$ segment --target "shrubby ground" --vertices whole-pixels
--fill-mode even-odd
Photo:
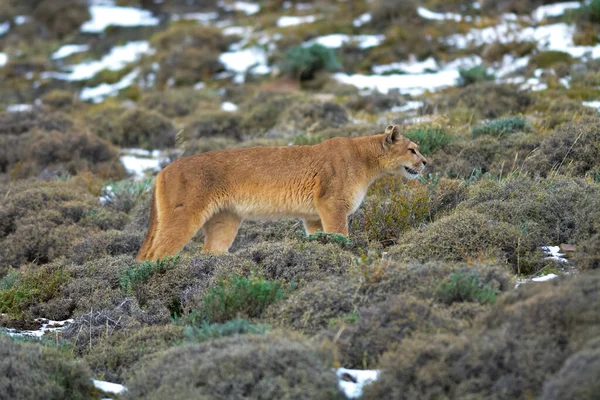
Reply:
[[[529,13],[547,1],[481,1],[451,1],[302,2],[288,10],[280,0],[265,1],[255,16],[221,8],[215,2],[121,0],[119,5],[145,8],[166,17],[158,26],[106,28],[98,37],[78,31],[90,12],[80,1],[8,1],[0,7],[0,24],[7,20],[10,29],[0,40],[10,58],[0,74],[0,174],[0,325],[22,329],[36,329],[38,317],[75,322],[35,343],[0,336],[0,398],[101,398],[89,379],[104,379],[130,387],[124,398],[219,398],[342,399],[332,367],[382,369],[381,379],[366,389],[364,398],[416,399],[494,398],[591,399],[597,395],[599,374],[600,196],[600,118],[597,110],[582,103],[599,99],[600,63],[556,51],[540,51],[531,43],[493,43],[471,50],[489,64],[507,57],[531,56],[517,78],[543,70],[539,81],[547,86],[541,91],[497,79],[483,68],[461,70],[457,85],[416,97],[398,91],[362,93],[333,79],[332,72],[360,73],[410,57],[451,61],[469,53],[440,39],[471,27],[466,20],[427,21],[416,7],[474,17],[480,27],[496,25],[502,12]],[[120,159],[122,149],[167,150],[172,157],[228,148],[262,145],[309,145],[337,136],[356,137],[377,133],[390,123],[400,124],[430,161],[420,181],[385,176],[371,187],[360,209],[350,218],[350,238],[333,235],[306,236],[299,220],[245,221],[228,256],[201,255],[202,234],[197,235],[178,256],[154,263],[134,261],[147,226],[153,173],[132,178]],[[263,33],[279,38],[267,61],[279,69],[266,75],[243,74],[244,84],[234,83],[220,55],[244,39],[264,45],[259,37],[173,17],[191,12],[218,12],[218,20],[264,27]],[[42,74],[91,58],[100,59],[116,45],[147,39],[154,51],[118,70],[105,69],[83,81],[59,81]],[[598,10],[591,6],[545,21],[574,23],[576,45],[596,45]],[[365,48],[351,42],[336,50],[298,44],[332,33],[386,35],[381,45]],[[117,82],[136,69],[139,80],[98,104],[83,101],[76,95],[81,88]],[[540,247],[565,243],[577,247],[567,265],[547,257]],[[324,14],[312,24],[276,27],[280,15]],[[89,44],[87,52],[52,61],[51,54],[66,43]],[[517,280],[547,273],[564,275],[550,282],[515,285]],[[372,18],[358,26],[352,21],[366,12]],[[9,108],[16,103],[34,104],[17,112]]]

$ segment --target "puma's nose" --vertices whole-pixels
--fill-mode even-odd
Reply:
[[[427,160],[423,159],[422,162],[422,163],[424,167],[427,163]]]

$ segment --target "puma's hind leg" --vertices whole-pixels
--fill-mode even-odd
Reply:
[[[202,253],[220,254],[227,253],[235,238],[242,221],[242,218],[236,214],[228,211],[221,211],[210,218],[204,225],[203,230],[205,235]]]
[[[304,223],[305,230],[308,236],[309,235],[310,235],[320,230],[320,231],[324,232],[323,226],[320,219],[314,220],[306,220],[305,218]]]

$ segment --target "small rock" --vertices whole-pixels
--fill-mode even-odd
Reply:
[[[564,244],[560,244],[560,251],[563,253],[571,252],[575,252],[576,250],[576,245],[566,244],[562,243]]]

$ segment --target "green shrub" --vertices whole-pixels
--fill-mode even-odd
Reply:
[[[210,108],[218,109],[220,106],[219,94],[210,90],[176,89],[169,89],[171,90],[152,92],[143,96],[141,103],[146,109],[157,111],[170,118],[182,117],[194,113],[201,105],[203,109]]]
[[[65,90],[56,89],[49,92],[42,97],[43,104],[48,106],[53,109],[65,109],[73,106],[75,102],[75,96],[71,91]]]
[[[296,46],[289,49],[286,54],[282,67],[282,71],[288,74],[292,77],[302,80],[308,80],[313,79],[316,73],[322,70],[331,71],[338,70],[341,66],[335,54],[334,50],[319,44],[314,44],[310,46]]]
[[[153,178],[146,178],[137,181],[131,180],[125,180],[114,182],[108,182],[103,188],[101,194],[101,198],[104,203],[105,204],[112,207],[121,212],[129,213],[137,203],[140,198],[152,190],[153,184]]]
[[[243,318],[235,318],[235,319],[222,323],[216,323],[210,324],[206,321],[202,321],[200,326],[188,325],[185,328],[185,334],[188,340],[197,341],[202,341],[240,334],[261,334],[270,330],[270,326],[263,324],[254,324]]]
[[[92,385],[91,374],[85,362],[76,362],[68,353],[52,348],[32,343],[23,343],[0,334],[0,377],[0,392],[4,398],[17,400],[36,399],[89,399],[97,397],[97,392]]]
[[[529,63],[537,68],[547,69],[557,64],[564,63],[570,64],[574,61],[570,54],[564,52],[558,51],[542,51],[544,52],[539,52],[532,56]]]
[[[466,274],[459,271],[451,274],[445,281],[440,282],[437,291],[437,297],[443,302],[449,304],[456,302],[477,302],[483,304],[494,303],[497,297],[496,292],[492,287],[482,282],[481,278],[477,273],[473,272]]]
[[[167,271],[176,267],[179,261],[179,256],[168,257],[160,259],[155,262],[149,261],[145,261],[137,265],[131,266],[123,270],[120,280],[120,284],[122,288],[129,292],[132,292],[135,286],[144,283],[151,275],[164,273]]]
[[[472,137],[475,138],[484,135],[488,135],[497,137],[518,132],[531,132],[531,124],[523,117],[508,117],[487,122],[480,126],[476,126],[472,128]]]
[[[221,136],[238,140],[242,138],[242,133],[240,128],[241,120],[240,114],[220,110],[211,112],[203,112],[193,119],[183,132],[183,137],[187,140],[201,138],[209,138],[217,136]]]
[[[128,397],[134,399],[146,399],[150,400],[170,398],[175,399],[200,398],[224,400],[259,399],[315,399],[330,400],[343,398],[338,389],[334,371],[320,359],[311,346],[295,335],[278,332],[264,335],[241,335],[174,348],[162,353],[137,371],[133,379],[125,385],[129,388]]]
[[[445,130],[445,129],[439,126],[429,125],[419,125],[406,130],[403,134],[405,136],[419,145],[419,151],[426,155],[430,155],[443,148],[451,142],[452,138]]]
[[[315,241],[323,244],[327,244],[331,243],[336,244],[343,248],[348,248],[352,246],[350,239],[346,236],[341,234],[331,233],[326,233],[319,230],[312,234],[308,235],[307,240],[310,241]]]
[[[600,233],[597,233],[579,245],[576,253],[574,259],[574,264],[580,269],[585,270],[600,269]]]
[[[32,307],[48,301],[58,294],[62,288],[69,279],[69,274],[60,265],[50,265],[27,271],[21,272],[18,276],[10,275],[8,279],[3,281],[3,285],[7,289],[0,289],[0,313],[6,313],[10,316],[19,317],[21,316]]]
[[[217,285],[209,289],[207,294],[204,296],[202,306],[202,314],[205,320],[209,322],[223,322],[234,318],[239,315],[244,315],[250,317],[258,317],[269,305],[286,298],[286,292],[293,290],[294,284],[286,285],[278,281],[268,281],[261,277],[251,275],[250,277],[232,276],[217,283]]]
[[[491,81],[495,80],[495,75],[488,73],[486,68],[480,65],[467,69],[459,69],[459,77],[458,81],[459,85],[463,86],[467,86],[478,82]]]
[[[33,10],[33,17],[47,27],[49,31],[61,38],[62,38],[76,30],[86,21],[91,18],[87,5],[84,1],[78,0],[43,0],[35,2],[36,6]]]

